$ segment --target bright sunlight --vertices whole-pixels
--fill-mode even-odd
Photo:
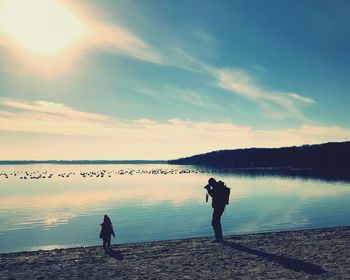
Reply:
[[[7,35],[17,46],[25,49],[33,53],[44,56],[53,56],[62,52],[74,46],[84,35],[84,27],[77,16],[62,3],[57,0],[2,0],[0,3],[0,28],[1,32]]]

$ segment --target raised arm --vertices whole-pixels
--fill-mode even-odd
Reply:
[[[208,184],[205,188],[206,188],[208,193],[212,198],[214,194],[214,192],[213,188],[209,185]]]

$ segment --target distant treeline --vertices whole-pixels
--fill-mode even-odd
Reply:
[[[9,165],[14,164],[12,165],[21,164],[74,164],[78,165],[95,164],[162,164],[167,163],[167,161],[157,160],[2,160],[4,161],[0,161],[0,165]]]
[[[350,168],[350,142],[341,142],[337,143],[329,143],[313,145],[308,145],[277,148],[255,148],[228,150],[221,150],[179,159],[169,161],[170,164],[193,165],[198,165],[218,167],[239,168],[308,168],[331,169],[345,169]]]

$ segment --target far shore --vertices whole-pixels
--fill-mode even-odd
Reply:
[[[101,246],[26,252],[8,253],[0,253],[0,279],[346,279],[350,278],[350,226],[341,227],[270,233],[263,233],[225,236],[225,243],[211,243],[211,238],[199,238],[126,244],[114,244],[112,251],[105,253]]]

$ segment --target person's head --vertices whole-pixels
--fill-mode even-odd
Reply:
[[[110,218],[106,215],[104,215],[104,223],[112,224],[111,223],[111,222]]]
[[[216,186],[217,182],[214,178],[210,178],[208,181],[209,185],[213,187]]]

